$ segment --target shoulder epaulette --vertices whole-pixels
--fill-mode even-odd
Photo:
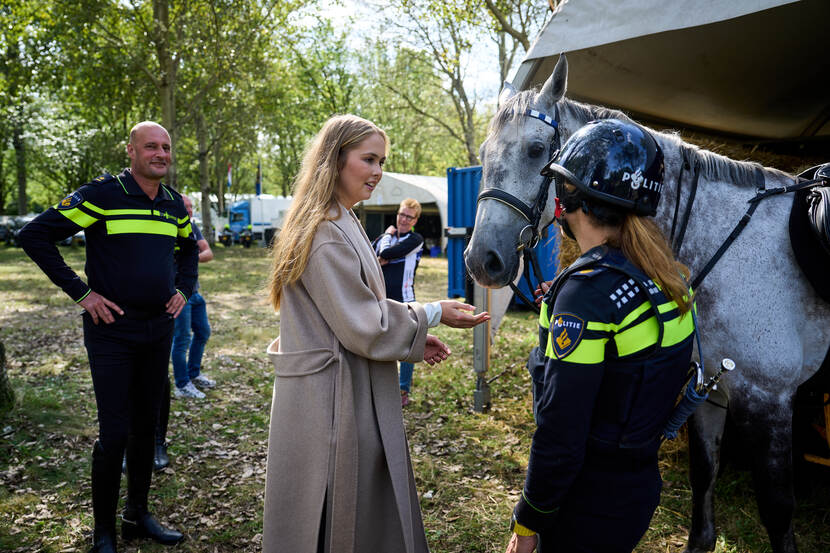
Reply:
[[[571,278],[591,278],[600,274],[606,271],[606,267],[602,266],[594,266],[592,267],[577,271],[571,274]]]
[[[94,185],[98,185],[113,181],[115,180],[115,176],[108,173],[104,173],[91,181],[87,184]]]

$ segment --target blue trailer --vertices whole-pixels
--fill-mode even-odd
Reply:
[[[480,166],[460,168],[447,168],[448,196],[448,227],[445,231],[448,241],[447,246],[448,268],[448,297],[464,297],[472,301],[472,284],[467,275],[463,260],[463,252],[471,236],[474,225],[482,171]],[[543,231],[542,239],[535,249],[544,278],[550,280],[556,273],[558,266],[559,242],[558,232],[552,226]],[[532,293],[524,278],[519,282],[519,289],[530,298]]]

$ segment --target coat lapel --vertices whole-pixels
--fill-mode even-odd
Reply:
[[[386,299],[385,282],[383,278],[381,268],[370,242],[362,226],[352,210],[338,204],[340,211],[339,217],[333,222],[345,235],[360,257],[362,273],[368,286],[374,293],[378,299]]]

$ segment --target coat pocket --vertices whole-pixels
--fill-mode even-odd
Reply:
[[[338,361],[338,355],[333,351],[326,348],[320,348],[290,352],[279,351],[279,337],[269,345],[267,352],[271,360],[275,370],[275,375],[279,377],[298,377],[311,375],[320,372]]]

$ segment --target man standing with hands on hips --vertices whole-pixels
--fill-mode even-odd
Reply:
[[[127,150],[131,166],[117,175],[103,175],[88,183],[34,219],[20,231],[21,246],[53,282],[83,308],[84,343],[87,348],[98,413],[99,434],[92,451],[93,553],[116,553],[115,517],[119,495],[122,457],[126,448],[128,493],[121,526],[124,540],[147,537],[169,546],[181,541],[184,535],[161,525],[148,511],[148,496],[153,467],[155,421],[166,377],[175,320],[192,293],[197,275],[198,249],[181,195],[162,183],[171,162],[171,141],[166,129],[153,122],[141,122],[131,129]],[[54,242],[85,230],[87,284],[65,263]],[[176,244],[180,247],[177,261],[173,261]]]

